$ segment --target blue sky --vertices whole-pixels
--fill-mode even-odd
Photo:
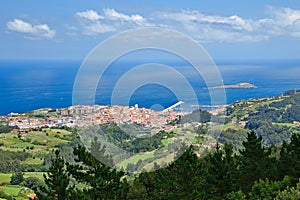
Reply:
[[[172,0],[161,1],[119,0],[102,1],[94,0],[55,0],[51,1],[29,0],[24,1],[16,0],[10,0],[0,6],[0,59],[77,59],[81,60],[99,43],[110,36],[128,29],[146,27],[164,27],[181,31],[194,39],[204,46],[213,59],[218,60],[293,59],[300,59],[300,1],[285,0],[271,1],[254,0],[248,3],[238,0],[227,0],[221,1],[211,0],[207,1],[193,0],[186,1]]]

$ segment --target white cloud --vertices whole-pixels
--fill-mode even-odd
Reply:
[[[294,37],[300,37],[300,10],[294,10],[290,8],[285,8],[275,7],[269,6],[268,9],[272,19],[271,21],[272,27],[270,27],[270,30],[272,30],[274,35],[282,35]]]
[[[216,41],[227,42],[254,41],[258,41],[266,38],[264,35],[254,34],[255,31],[251,20],[246,20],[236,15],[229,16],[213,15],[206,14],[196,10],[178,10],[180,11],[164,12],[160,12],[156,15],[170,28],[173,28],[184,32],[189,35],[201,41]]]
[[[130,16],[116,11],[113,9],[104,9],[103,11],[106,18],[112,20],[118,20],[131,22],[140,23],[144,21],[144,18],[140,15],[135,14]]]
[[[74,30],[72,31],[77,30],[77,28],[78,27],[74,26],[68,24],[64,24],[64,27],[69,30]]]
[[[86,10],[88,11],[78,12],[77,11],[76,16],[79,17],[81,26],[82,28],[82,33],[86,35],[95,35],[103,33],[112,32],[116,30],[114,26],[110,24],[105,22],[105,18],[97,13],[96,11],[92,10]]]
[[[27,38],[36,39],[45,38],[50,39],[54,37],[56,33],[56,31],[55,30],[51,30],[47,24],[43,24],[33,25],[29,23],[19,19],[14,19],[14,21],[11,21],[7,22],[7,29],[12,31],[29,34],[27,36]]]
[[[300,10],[295,10],[288,8],[282,8],[269,6],[268,9],[270,14],[274,19],[274,21],[277,25],[282,26],[287,26],[292,25],[299,20],[300,20]]]
[[[103,17],[99,15],[96,11],[92,10],[86,10],[88,11],[78,12],[77,11],[76,15],[82,18],[84,18],[92,21],[96,21],[103,18]]]
[[[165,13],[158,13],[159,17],[163,19],[175,20],[176,21],[182,23],[192,23],[197,25],[202,24],[214,24],[227,25],[232,27],[233,29],[242,30],[244,29],[250,31],[252,30],[251,24],[240,17],[236,15],[234,15],[227,17],[216,15],[208,15],[196,10],[182,10],[178,11]]]
[[[204,41],[238,42],[252,42],[264,40],[267,40],[272,37],[277,36],[281,36],[300,37],[300,10],[295,10],[288,8],[282,8],[268,7],[268,17],[255,20],[251,19],[245,19],[237,15],[226,16],[206,14],[196,10],[183,10],[168,12],[158,12],[158,20],[163,21],[169,28],[173,28],[184,32],[199,40]]]
[[[96,23],[92,23],[88,25],[85,25],[84,28],[83,33],[86,35],[95,35],[103,33],[112,32],[117,30],[112,26],[105,24],[100,23],[102,22],[94,22]]]
[[[81,12],[77,12],[75,15],[79,18],[82,29],[82,33],[86,35],[95,35],[104,33],[124,30],[137,27],[149,26],[150,25],[145,18],[140,15],[136,14],[129,15],[123,14],[125,13],[118,12],[114,9],[110,9],[108,8],[102,10],[102,14],[100,14],[96,11],[92,10],[89,10]]]

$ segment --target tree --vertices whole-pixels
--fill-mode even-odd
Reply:
[[[146,188],[143,184],[138,181],[138,177],[130,186],[129,192],[127,193],[126,198],[132,200],[138,200],[142,199],[145,200],[149,200],[151,199],[148,194]],[[152,198],[153,200],[153,197]]]
[[[278,200],[293,200],[300,199],[300,183],[298,183],[296,187],[291,187],[291,188],[289,187],[285,190],[281,192],[280,191],[275,199]]]
[[[12,128],[6,125],[0,124],[0,134],[3,133],[9,133],[12,129]]]
[[[285,173],[285,174],[291,177],[292,185],[296,185],[300,176],[300,135],[298,134],[293,134],[291,138],[291,142],[289,144],[285,143],[282,146],[282,148],[280,154],[280,171],[286,172]]]
[[[79,146],[74,149],[74,155],[78,158],[75,158],[76,163],[74,164],[67,163],[67,168],[68,170],[76,180],[77,182],[82,183],[88,186],[80,191],[78,188],[77,191],[73,193],[73,198],[77,199],[81,198],[80,194],[85,193],[84,199],[123,199],[126,197],[126,193],[127,183],[124,177],[125,173],[121,171],[117,171],[114,169],[112,169],[101,162],[104,158],[106,163],[110,162],[109,157],[105,155],[105,146],[103,146],[95,140],[91,146],[91,152],[88,152],[85,147]]]
[[[205,176],[208,187],[207,188],[208,198],[213,198],[220,199],[224,198],[224,195],[228,193],[237,189],[237,165],[235,160],[233,156],[232,145],[226,144],[223,151],[218,144],[214,153],[210,154],[205,158],[204,158],[207,162],[207,175]]]
[[[70,178],[69,174],[66,170],[65,164],[64,160],[60,154],[59,150],[55,150],[55,157],[51,159],[51,164],[49,168],[49,171],[46,176],[44,173],[44,178],[45,184],[44,186],[40,186],[37,190],[37,195],[39,200],[53,200],[70,199],[70,193],[71,187],[69,187]]]
[[[190,148],[183,153],[181,157],[171,164],[165,168],[161,168],[155,171],[145,173],[141,173],[135,180],[129,192],[128,196],[131,197],[136,195],[143,199],[206,199],[206,194],[204,190],[206,189],[207,185],[204,184],[205,177],[204,165],[204,161],[200,160],[194,153]]]
[[[24,182],[24,186],[29,187],[27,188],[35,189],[44,185],[43,181],[42,181],[39,179],[35,177],[29,177],[25,179]]]
[[[223,158],[223,163],[226,173],[224,179],[225,179],[224,192],[223,194],[227,193],[231,191],[236,191],[238,188],[238,161],[236,157],[237,156],[233,154],[233,147],[231,144],[225,143],[224,148],[225,155]]]
[[[290,183],[288,176],[281,181],[269,181],[268,177],[266,180],[264,180],[260,179],[259,181],[254,183],[254,185],[253,185],[250,193],[249,194],[249,198],[250,200],[265,199],[273,199],[277,196],[280,191],[282,191],[288,187]]]
[[[269,171],[270,160],[269,158],[270,152],[265,150],[261,143],[262,141],[262,137],[257,137],[257,136],[254,131],[250,131],[247,135],[247,140],[243,142],[243,145],[244,149],[240,150],[239,165],[240,170],[239,172],[240,182],[243,192],[247,192],[248,193],[251,189],[251,187],[255,181],[258,181],[261,177],[261,179],[265,179],[268,175]]]
[[[227,194],[226,193],[225,199],[228,200],[238,200],[236,199],[240,200],[244,200],[246,199],[246,195],[240,190],[235,192],[231,192]]]
[[[221,199],[222,195],[223,195],[221,190],[223,189],[222,186],[224,186],[224,182],[226,185],[224,178],[226,171],[223,164],[223,152],[220,148],[219,144],[217,144],[216,150],[217,151],[212,154],[208,154],[205,159],[206,161],[207,159],[207,175],[205,176],[207,184],[209,185],[208,190],[208,197],[210,198],[214,197],[220,199]]]
[[[10,184],[13,185],[18,185],[24,181],[23,173],[20,171],[18,171],[12,174]]]
[[[291,162],[291,157],[289,149],[289,144],[285,142],[283,142],[283,144],[281,146],[280,153],[280,157],[278,163],[278,177],[282,179],[285,175],[291,175],[292,172],[291,167],[292,169]]]

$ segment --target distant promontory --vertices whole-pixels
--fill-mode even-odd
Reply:
[[[216,89],[225,88],[225,89],[228,88],[256,88],[258,87],[250,83],[244,82],[239,83],[230,85],[223,85],[212,87]]]

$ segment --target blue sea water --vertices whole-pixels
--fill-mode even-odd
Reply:
[[[81,61],[53,61],[43,60],[3,61],[0,61],[0,115],[5,115],[11,112],[18,112],[20,113],[44,107],[59,108],[66,107],[72,105],[72,91],[77,72],[81,65]],[[257,86],[257,88],[245,89],[226,89],[226,103],[228,104],[241,99],[247,99],[255,97],[265,97],[279,95],[285,91],[291,89],[300,89],[300,61],[255,61],[231,62],[230,61],[217,63],[218,68],[222,76],[224,84],[235,84],[241,82],[248,82]],[[157,108],[166,108],[179,100],[173,92],[173,91],[161,85],[150,83],[139,88],[132,93],[129,104],[133,105],[137,103],[140,107]],[[96,103],[105,105],[111,103],[111,97],[113,88],[116,83],[128,69],[140,63],[129,62],[114,63],[112,68],[106,71],[99,83],[96,93]],[[188,79],[198,97],[199,104],[204,105],[210,105],[210,96],[204,80],[199,76],[184,63],[164,62],[175,68]],[[136,78],[142,78],[142,76],[137,75]]]

